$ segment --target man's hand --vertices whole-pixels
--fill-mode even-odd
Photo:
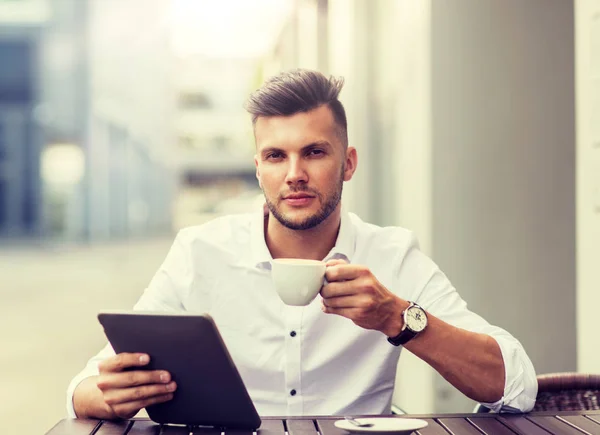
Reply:
[[[402,328],[402,321],[400,313],[408,306],[408,302],[402,300],[393,294],[380,283],[366,266],[354,265],[349,264],[342,260],[332,260],[328,262],[325,276],[328,283],[322,288],[321,293],[323,300],[323,311],[327,313],[338,314],[351,320],[357,325],[366,329],[378,330],[389,336],[396,336]]]
[[[145,354],[133,353],[121,353],[102,361],[99,365],[99,375],[96,379],[96,385],[101,392],[108,414],[113,418],[121,418],[125,419],[133,417],[138,411],[150,405],[165,402],[172,399],[177,384],[171,381],[169,372],[157,370],[152,371],[142,370],[124,370],[139,367],[143,367],[149,363],[149,356]]]

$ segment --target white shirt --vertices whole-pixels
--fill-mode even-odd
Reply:
[[[186,311],[210,314],[214,319],[260,416],[303,415],[336,415],[389,414],[397,364],[402,348],[389,344],[381,332],[360,328],[347,318],[321,312],[321,296],[305,307],[288,306],[282,303],[273,287],[270,274],[270,254],[264,239],[264,213],[223,216],[203,225],[180,230],[164,262],[135,306],[136,310]],[[397,227],[380,227],[363,222],[355,214],[343,213],[336,245],[324,259],[342,258],[352,263],[367,266],[384,286],[404,300],[413,301],[435,316],[457,327],[492,336],[499,344],[505,364],[506,380],[503,399],[486,405],[494,410],[532,410],[537,392],[535,371],[521,344],[507,332],[486,322],[483,318],[471,312],[446,277],[432,261],[418,249],[417,241],[410,231]],[[72,401],[73,391],[82,380],[98,373],[98,362],[115,353],[108,344],[70,383],[67,393],[68,415],[75,417]]]

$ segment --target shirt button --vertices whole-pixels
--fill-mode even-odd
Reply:
[[[293,396],[297,395],[296,394],[296,390],[294,389],[293,389],[290,391],[290,395]]]
[[[290,334],[291,337],[295,337],[296,336],[296,332],[295,331],[291,331]]]

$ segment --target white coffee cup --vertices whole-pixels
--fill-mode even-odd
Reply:
[[[324,283],[324,278],[326,267],[325,262],[316,260],[284,258],[271,260],[272,272],[272,278],[276,291],[283,302],[288,305],[297,306],[304,306],[309,304],[316,297]]]

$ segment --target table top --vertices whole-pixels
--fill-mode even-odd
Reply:
[[[512,435],[516,434],[525,435],[579,435],[583,434],[600,435],[600,410],[595,411],[555,412],[541,412],[525,414],[458,414],[436,415],[413,415],[393,416],[397,418],[418,418],[426,420],[430,425],[414,433],[421,435]],[[203,428],[192,429],[181,426],[159,425],[147,419],[136,419],[120,421],[107,421],[87,419],[64,419],[57,423],[46,435],[185,435],[193,434],[212,435],[221,435],[221,429]],[[347,432],[334,426],[334,422],[341,417],[267,417],[262,419],[262,424],[255,435],[287,435],[315,435],[347,435]],[[235,435],[252,435],[251,431],[234,430]]]

